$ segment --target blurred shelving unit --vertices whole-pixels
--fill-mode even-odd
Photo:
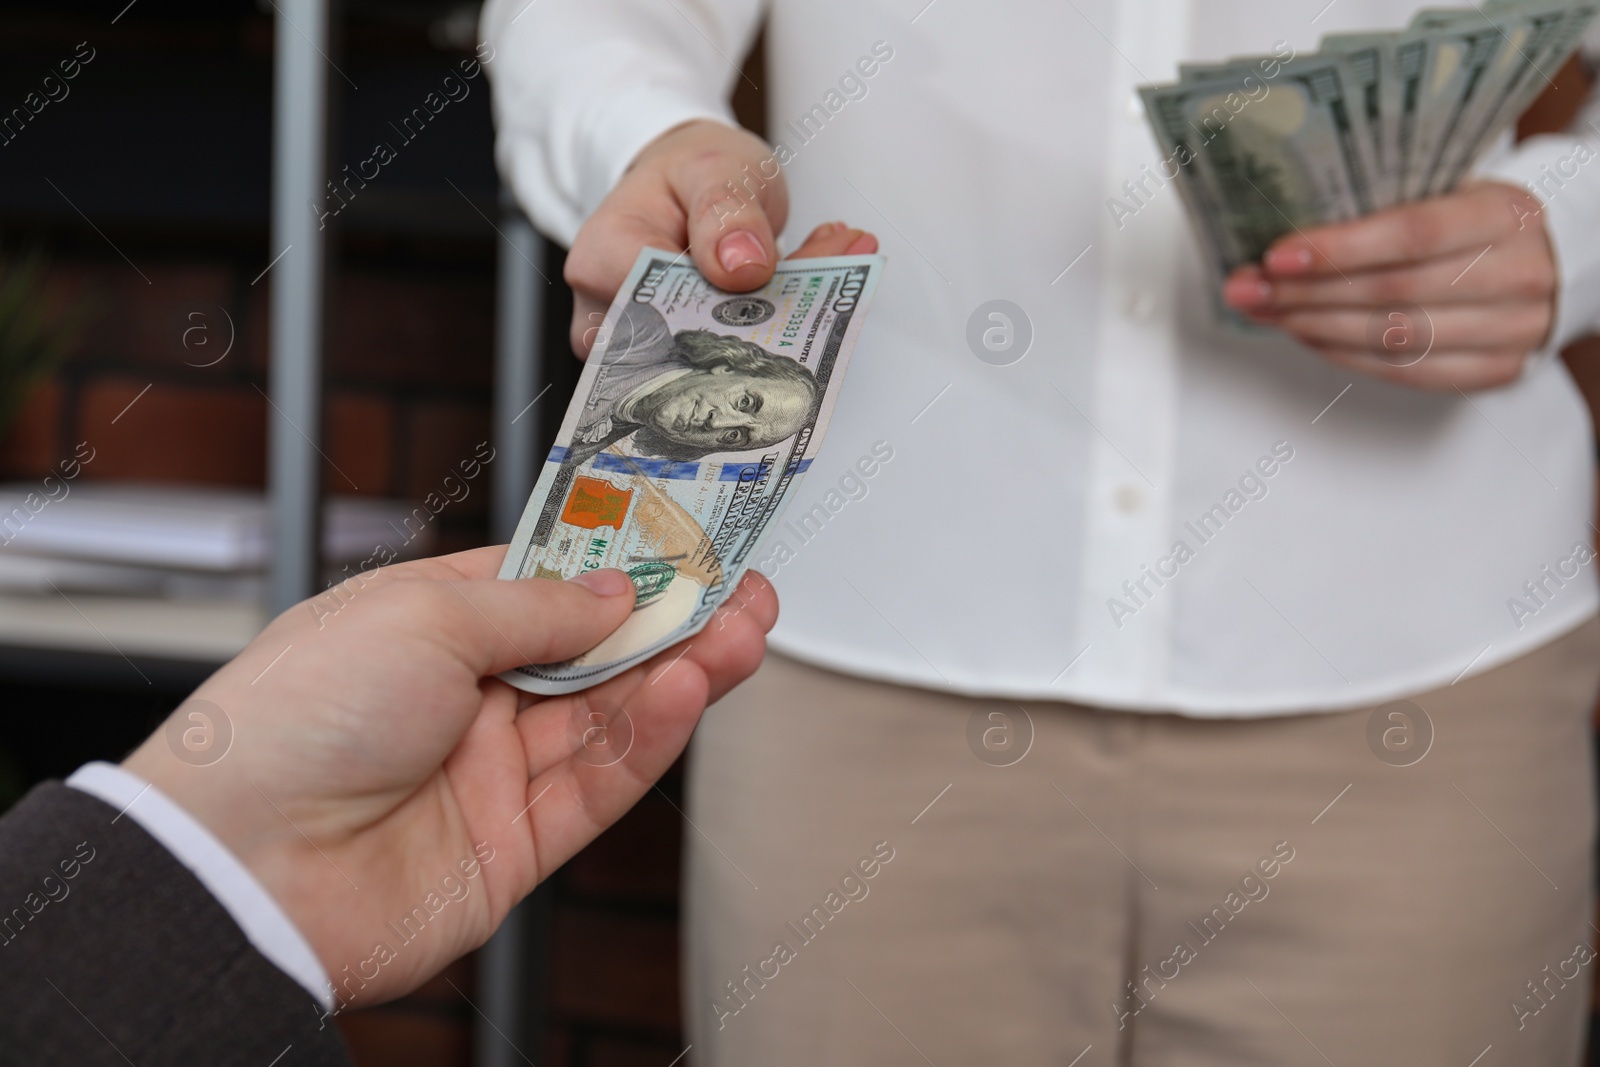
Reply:
[[[475,83],[472,115],[427,131],[435,151],[406,159],[356,201],[326,230],[311,207],[340,162],[361,156],[356,140],[404,115],[457,59],[470,54],[476,7],[454,1],[339,4],[344,16],[369,16],[362,58],[347,60],[339,47],[351,36],[326,0],[212,4],[147,2],[146,9],[107,16],[103,5],[69,2],[49,7],[6,0],[0,16],[10,24],[0,61],[0,91],[19,98],[48,66],[25,61],[81,34],[97,55],[62,103],[5,150],[0,182],[0,235],[12,219],[90,247],[102,239],[127,259],[100,226],[144,236],[165,228],[203,247],[259,240],[271,300],[268,477],[277,538],[269,604],[181,602],[122,596],[0,596],[0,675],[19,663],[29,676],[78,671],[67,653],[81,651],[90,674],[103,661],[170,662],[169,678],[196,678],[237,652],[276,610],[315,591],[314,531],[322,487],[322,354],[326,329],[326,237],[369,245],[400,240],[472,241],[498,246],[497,310],[499,355],[493,390],[496,455],[511,459],[493,467],[497,532],[507,529],[504,513],[525,499],[542,412],[529,404],[543,384],[538,345],[542,286],[528,287],[529,268],[545,251],[519,213],[498,195],[490,158],[485,81]],[[423,74],[416,63],[395,62],[396,21],[455,33],[455,50]],[[117,180],[81,180],[115,166]],[[182,65],[162,63],[163,51],[182,54]],[[226,53],[243,50],[257,61],[238,63]],[[51,653],[29,666],[29,650]]]
[[[48,6],[4,0],[0,4],[0,99],[22,98],[62,48],[82,39],[95,54],[67,95],[0,151],[0,230],[41,232],[52,244],[133,268],[123,281],[158,288],[142,268],[192,247],[238,263],[235,279],[218,285],[235,308],[262,305],[263,337],[241,337],[247,326],[229,319],[233,338],[258,353],[234,386],[266,379],[265,456],[274,538],[267,602],[177,601],[122,595],[0,595],[0,680],[31,685],[65,683],[166,691],[174,700],[242,648],[277,610],[316,591],[318,526],[331,447],[324,438],[329,313],[338,258],[350,250],[375,259],[404,248],[412,260],[455,257],[494,273],[492,377],[460,387],[468,399],[486,394],[495,460],[484,480],[490,508],[476,520],[496,538],[508,538],[531,486],[546,427],[538,400],[546,391],[544,243],[498,187],[492,162],[486,79],[478,78],[450,116],[426,129],[427,148],[413,148],[395,126],[472,50],[477,5],[455,1],[226,0],[220,3],[145,1],[135,8],[65,0]],[[516,1064],[540,1047],[539,948],[547,918],[536,898],[481,955],[475,1011],[477,1064]],[[428,411],[369,420],[391,443],[390,482],[421,478],[406,430],[440,422],[460,437],[475,423],[470,413]],[[316,210],[345,164],[369,157],[373,138],[392,138],[403,147],[400,157],[329,222]],[[359,395],[351,406],[383,413],[382,401]],[[431,39],[438,51],[417,57],[419,32]],[[488,324],[465,323],[463,334],[489,334]],[[63,404],[84,401],[72,385]],[[564,367],[552,384],[571,384]],[[566,400],[558,388],[545,404]]]
[[[180,690],[191,688],[248,643],[266,622],[266,613],[259,605],[243,602],[177,602],[152,598],[78,595],[69,598],[26,595],[0,595],[0,675],[39,683],[65,677],[80,682],[126,683],[141,679],[165,689]]]

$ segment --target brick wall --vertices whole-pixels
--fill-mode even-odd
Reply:
[[[551,967],[550,1037],[544,1062],[592,1067],[665,1067],[684,1050],[678,1013],[678,904],[682,820],[674,806],[682,807],[680,768],[674,768],[660,784],[672,803],[652,790],[626,817],[562,869],[554,879],[554,924]]]
[[[84,478],[261,488],[265,485],[267,425],[267,324],[270,275],[252,286],[249,266],[222,260],[140,264],[57,259],[48,266],[40,290],[49,305],[88,308],[89,319],[61,371],[40,389],[0,448],[0,478],[39,478],[78,441],[90,440],[97,453]],[[359,266],[337,274],[330,287],[322,477],[328,492],[419,500],[490,434],[493,300],[492,277],[484,270],[440,278]],[[441,549],[469,547],[486,540],[487,487],[440,514]]]

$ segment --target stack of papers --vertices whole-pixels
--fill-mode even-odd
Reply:
[[[273,538],[265,493],[227,489],[126,484],[56,483],[54,500],[36,483],[0,484],[0,592],[73,591],[207,599],[246,599],[261,596]],[[397,501],[334,496],[325,504],[321,550],[330,581],[354,573],[377,553],[401,559],[426,553],[433,543],[435,516],[424,508]]]

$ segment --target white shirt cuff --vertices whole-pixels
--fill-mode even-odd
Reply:
[[[223,843],[188,813],[151,784],[122,767],[99,761],[83,765],[64,784],[98,798],[133,820],[161,844],[206,887],[240,927],[249,941],[263,956],[309,992],[325,1011],[335,1007],[326,974],[309,943],[268,892]]]
[[[575,156],[576,166],[573,180],[576,202],[569,202],[557,192],[559,184],[551,172],[547,140],[503,121],[497,132],[497,162],[520,202],[543,234],[570,248],[582,224],[600,205],[645,147],[666,132],[694,120],[707,120],[738,128],[737,121],[727,106],[698,99],[692,94],[658,86],[647,86],[630,92],[609,104],[602,117],[591,122]]]

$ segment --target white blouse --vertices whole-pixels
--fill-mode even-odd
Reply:
[[[758,559],[783,598],[774,648],[836,671],[961,692],[1219,717],[1354,707],[1442,685],[1509,660],[1569,630],[1597,611],[1591,519],[1595,454],[1586,407],[1559,360],[1539,359],[1510,387],[1465,394],[1409,390],[1340,369],[1272,331],[1245,335],[1217,325],[1199,251],[1140,108],[1136,86],[1175,77],[1177,64],[1288,47],[1307,53],[1323,33],[1401,27],[1419,5],[1368,0],[1071,0],[805,0],[489,0],[484,14],[502,170],[540,228],[567,243],[644,144],[690,117],[733,120],[725,101],[762,16],[767,17],[769,130],[791,186],[791,236],[837,218],[875,231],[890,261],[822,451]],[[1570,164],[1579,143],[1597,146],[1594,102],[1573,133],[1531,139],[1482,168],[1511,181],[1541,181],[1562,281],[1557,345],[1589,331],[1600,316],[1600,169]]]

